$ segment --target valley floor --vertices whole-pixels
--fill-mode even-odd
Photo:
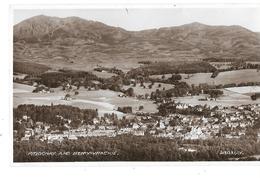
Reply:
[[[89,91],[83,88],[78,89],[79,93],[80,94],[72,96],[72,100],[64,100],[65,92],[61,90],[61,88],[54,89],[54,93],[32,93],[34,87],[26,86],[28,85],[14,83],[13,107],[16,107],[21,104],[49,105],[54,104],[54,105],[61,104],[69,105],[78,107],[82,109],[98,109],[99,114],[101,116],[105,113],[114,113],[121,117],[125,114],[117,111],[118,107],[127,106],[131,106],[133,109],[133,113],[138,112],[139,106],[144,106],[142,112],[147,112],[152,113],[157,112],[157,106],[152,101],[146,100],[140,100],[135,98],[125,97],[119,97],[119,95],[123,93],[107,90],[103,90]]]

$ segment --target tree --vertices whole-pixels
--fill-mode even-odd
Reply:
[[[165,78],[165,74],[164,76],[163,74],[161,78],[164,80]]]
[[[134,95],[134,89],[130,87],[130,88],[127,89],[125,93],[127,96],[133,97]]]
[[[254,100],[255,100],[260,97],[260,93],[256,93],[253,95],[251,95],[251,99]]]
[[[139,110],[143,110],[144,108],[144,106],[139,106]]]
[[[65,97],[65,99],[70,98],[72,96],[70,94],[66,94]]]
[[[223,91],[215,89],[210,89],[212,90],[206,90],[205,93],[210,95],[211,98],[216,98],[222,95],[223,93]]]
[[[171,78],[169,79],[173,81],[180,80],[182,79],[181,75],[177,74],[172,74]]]
[[[132,107],[130,106],[127,106],[123,107],[118,107],[118,111],[120,112],[127,113],[132,113]]]

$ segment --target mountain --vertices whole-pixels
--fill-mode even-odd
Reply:
[[[168,27],[138,31],[128,31],[121,28],[109,26],[99,22],[82,19],[78,17],[59,18],[40,15],[26,20],[14,26],[14,61],[25,61],[36,62],[52,66],[57,66],[90,67],[98,63],[110,63],[118,64],[135,63],[141,60],[164,60],[168,61],[183,60],[197,60],[208,57],[229,57],[241,59],[242,58],[250,60],[260,60],[260,38],[259,33],[256,33],[240,26],[210,26],[196,22],[174,27]]]
[[[98,40],[96,41],[102,40],[106,43],[106,40],[117,41],[123,40],[123,39],[127,38],[128,34],[124,29],[112,27],[99,22],[85,20],[78,17],[59,18],[55,17],[51,17],[40,15],[31,18],[20,23],[14,26],[14,41],[24,40],[27,42],[33,42],[50,41],[59,39],[70,38],[75,38],[87,40]]]

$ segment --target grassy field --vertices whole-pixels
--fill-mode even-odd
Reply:
[[[255,69],[246,69],[242,70],[238,70],[232,71],[220,72],[218,76],[215,78],[211,78],[212,73],[206,73],[186,74],[181,74],[182,76],[182,80],[186,82],[190,85],[192,84],[197,85],[204,83],[211,85],[228,84],[235,83],[237,84],[245,82],[260,82],[260,72],[256,72],[258,71]],[[151,78],[160,78],[163,76],[161,75],[152,75]],[[172,74],[166,74],[165,77],[166,79],[171,77]]]
[[[72,100],[68,101],[63,99],[66,93],[59,88],[55,89],[55,93],[31,93],[32,90],[28,90],[30,86],[19,84],[14,84],[14,95],[13,97],[14,103],[13,107],[16,107],[21,104],[49,105],[52,103],[55,105],[58,104],[62,104],[75,106],[84,109],[98,109],[99,114],[102,115],[105,113],[115,113],[121,116],[124,115],[116,110],[120,106],[132,106],[133,112],[137,112],[140,106],[144,106],[143,112],[157,112],[157,107],[152,101],[142,100],[138,100],[134,98],[122,98],[117,96],[121,93],[108,90],[87,91],[86,89],[80,88],[78,96],[72,95]],[[23,92],[16,92],[18,91],[25,91]]]
[[[116,74],[111,73],[104,71],[105,72],[91,71],[91,73],[97,76],[97,77],[106,79],[112,77],[112,76],[116,76]]]
[[[225,84],[235,83],[237,84],[245,82],[259,82],[260,80],[260,73],[256,71],[258,70],[252,69],[247,69],[243,70],[240,70],[223,72],[219,73],[219,75],[215,78],[211,78],[212,73],[199,73],[195,74],[190,77],[189,78],[187,74],[182,74],[183,80],[189,84],[193,84],[197,85],[201,83],[205,83],[214,85]]]
[[[152,63],[148,65],[143,66],[135,70],[143,71],[147,71],[146,72],[152,75],[166,74],[171,73],[177,73],[175,72],[182,73],[187,73],[189,74],[201,72],[212,72],[216,70],[216,68],[209,64],[210,63],[199,61],[174,61],[169,62],[160,62]]]
[[[260,86],[245,86],[243,87],[236,87],[226,88],[226,90],[237,93],[242,94],[247,94],[260,93]]]
[[[16,73],[17,74],[13,74],[13,78],[16,79],[24,79],[27,75],[28,74],[24,74]]]
[[[35,87],[27,85],[16,83],[14,83],[13,86],[13,92],[14,94],[19,93],[31,93],[35,88]]]
[[[31,74],[38,75],[43,73],[49,70],[50,68],[48,66],[36,63],[30,62],[20,62],[14,61],[13,66],[13,71],[19,73],[27,74]]]
[[[247,86],[249,87],[237,87],[222,89],[223,93],[223,96],[220,97],[215,100],[209,101],[199,101],[199,99],[203,99],[207,97],[207,95],[191,96],[175,98],[174,99],[178,102],[194,105],[204,105],[206,104],[212,107],[217,106],[235,106],[251,104],[260,104],[260,99],[258,99],[254,101],[250,98],[250,95],[248,95],[247,91],[251,91],[252,92],[253,90],[251,86]],[[260,88],[260,87],[256,87],[254,91],[258,91]],[[240,92],[240,93],[238,92],[239,90]]]

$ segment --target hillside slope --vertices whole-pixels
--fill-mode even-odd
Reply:
[[[260,60],[260,38],[258,34],[240,26],[210,26],[198,23],[197,22],[180,26],[145,30],[134,32],[125,30],[121,28],[109,26],[100,22],[90,21],[76,17],[61,18],[39,15],[26,20],[14,26],[14,61],[26,61],[40,63],[52,66],[67,66],[77,68],[92,67],[99,63],[115,64],[136,63],[141,60],[162,61],[191,60],[197,60],[208,57],[229,57],[241,59],[256,60]]]

